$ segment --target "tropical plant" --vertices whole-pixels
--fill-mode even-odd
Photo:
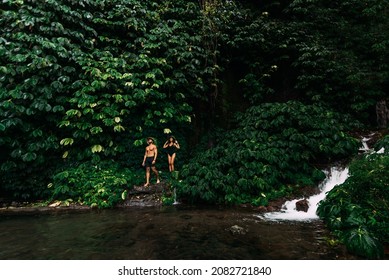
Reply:
[[[179,190],[180,195],[194,201],[200,201],[210,203],[243,203],[266,204],[267,200],[280,196],[285,195],[290,186],[313,186],[325,176],[320,170],[314,167],[315,163],[332,161],[352,155],[356,153],[360,144],[358,140],[348,135],[347,131],[356,125],[353,121],[324,107],[313,105],[305,105],[299,102],[289,102],[285,103],[272,103],[252,107],[236,117],[236,128],[216,133],[214,146],[205,151],[201,150],[188,164],[183,167],[181,174],[184,179]]]
[[[159,139],[172,132],[181,136],[183,159],[191,155],[192,150],[204,148],[184,169],[189,177],[183,176],[183,190],[202,200],[235,202],[250,201],[256,204],[266,204],[270,197],[288,193],[291,185],[311,184],[323,175],[312,167],[313,163],[339,159],[354,153],[356,142],[345,133],[354,126],[349,114],[368,125],[374,124],[376,102],[386,97],[389,77],[388,58],[388,0],[361,1],[353,0],[331,2],[322,0],[258,1],[113,0],[109,1],[89,0],[72,1],[62,0],[33,1],[7,0],[0,3],[0,165],[1,191],[9,195],[30,199],[48,197],[51,191],[45,187],[52,177],[76,166],[114,161],[124,167],[131,167],[134,173],[139,165],[138,155],[143,153],[144,137],[152,135]],[[206,146],[198,145],[201,135],[217,129],[218,125],[229,131],[223,131],[231,140],[210,140]],[[186,187],[199,183],[204,190],[191,190]],[[221,157],[223,163],[214,162],[215,157]],[[214,188],[207,186],[216,177]],[[228,174],[224,180],[218,178],[223,174]],[[288,110],[288,105],[300,115]],[[240,117],[233,117],[238,110]]]
[[[78,203],[88,205],[92,207],[105,208],[113,207],[125,197],[125,193],[135,185],[143,182],[143,174],[135,173],[128,169],[124,168],[113,162],[100,162],[96,164],[88,162],[78,165],[70,166],[62,171],[54,175],[51,182],[48,186],[52,193],[51,200],[58,200],[62,201],[71,200]]]
[[[16,195],[23,196],[48,194],[43,187],[51,175],[66,162],[118,158],[130,153],[133,145],[140,146],[147,133],[169,131],[173,129],[184,131],[191,121],[192,106],[188,102],[201,97],[207,88],[206,81],[214,76],[211,69],[203,68],[208,55],[203,50],[201,39],[195,32],[201,28],[200,12],[195,1],[137,1],[133,0],[97,1],[63,1],[28,1],[3,1],[1,5],[0,34],[0,113],[1,117],[0,132],[1,166],[2,188]]]
[[[387,20],[388,10],[383,7],[388,5],[388,1],[377,1],[361,2],[356,0],[342,1],[308,1],[292,1],[286,9],[288,19],[292,19],[288,25],[289,33],[289,47],[295,50],[292,65],[296,72],[296,88],[305,92],[306,96],[317,102],[325,102],[338,111],[351,113],[360,120],[366,120],[369,115],[369,110],[373,110],[377,101],[386,96],[386,87],[389,70],[386,56],[388,28],[389,24]]]
[[[343,184],[337,186],[328,193],[326,199],[321,202],[318,208],[318,214],[328,225],[330,229],[334,231],[343,243],[345,243],[351,252],[370,258],[383,258],[383,244],[389,243],[389,235],[387,229],[389,226],[389,191],[389,172],[387,167],[389,163],[389,157],[384,154],[375,154],[367,155],[353,161],[350,166],[349,177]]]

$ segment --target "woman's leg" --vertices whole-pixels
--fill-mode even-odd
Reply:
[[[176,158],[176,153],[174,153],[171,157],[171,171],[172,173],[175,169],[174,166],[175,156]]]
[[[169,171],[172,172],[172,157],[169,153],[168,155],[168,161]]]

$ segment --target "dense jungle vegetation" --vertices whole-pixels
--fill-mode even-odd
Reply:
[[[166,158],[161,147],[167,136],[173,133],[182,145],[175,164],[181,178],[173,181],[181,198],[193,203],[266,205],[270,200],[290,194],[301,186],[315,186],[324,176],[321,167],[339,160],[351,161],[351,177],[342,185],[336,187],[320,205],[319,214],[351,251],[370,258],[383,257],[383,244],[389,244],[388,228],[389,152],[387,100],[389,84],[389,1],[385,0],[290,0],[286,1],[168,0],[3,0],[0,5],[0,158],[1,198],[35,201],[39,200],[83,203],[99,207],[113,207],[120,201],[125,190],[144,182],[144,171],[141,167],[146,136],[154,136],[161,151],[157,165],[164,180],[170,180]],[[376,145],[376,150],[385,148],[383,153],[366,156],[357,154],[360,144],[356,132],[379,129],[382,138]],[[384,114],[377,117],[377,104],[384,105]]]

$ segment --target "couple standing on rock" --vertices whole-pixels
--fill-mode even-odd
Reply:
[[[158,150],[154,140],[152,137],[147,137],[147,146],[145,150],[144,158],[143,159],[142,166],[146,167],[146,182],[144,186],[145,187],[149,186],[150,182],[150,171],[151,169],[156,176],[157,180],[157,184],[160,183],[159,174],[155,166],[156,161],[158,153]],[[176,150],[180,149],[180,145],[174,137],[175,136],[170,136],[165,143],[163,147],[166,151],[168,156],[169,171],[172,172],[174,171],[174,163],[176,155]]]

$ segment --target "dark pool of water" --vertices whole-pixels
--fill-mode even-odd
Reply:
[[[0,215],[0,259],[55,259],[64,260],[101,259],[105,260],[126,259],[225,259],[270,259],[274,260],[283,259],[356,259],[342,248],[334,248],[329,246],[326,241],[328,233],[322,223],[318,220],[314,222],[269,222],[257,217],[255,212],[239,209],[209,209],[171,206],[159,208],[135,208],[108,210],[89,210],[81,212],[63,213],[51,213],[35,215]],[[245,234],[233,234],[229,228],[236,225],[244,229]]]

